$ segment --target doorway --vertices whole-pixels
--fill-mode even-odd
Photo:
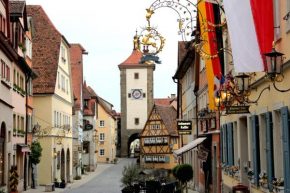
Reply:
[[[64,149],[62,149],[61,152],[61,181],[65,180],[65,156]]]
[[[70,151],[71,150],[67,149],[67,157],[66,161],[67,159],[66,166],[66,182],[70,182]]]

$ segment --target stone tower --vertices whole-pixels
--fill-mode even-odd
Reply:
[[[153,106],[153,73],[155,69],[155,65],[140,64],[142,54],[134,48],[132,54],[122,63],[118,65],[120,71],[121,101],[121,157],[128,157],[129,153],[129,147],[132,141],[139,137],[137,136],[142,130],[146,122],[151,110]]]

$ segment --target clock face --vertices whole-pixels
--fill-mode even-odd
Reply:
[[[142,94],[141,91],[142,90],[133,90],[132,93],[132,97],[135,99],[140,99]]]

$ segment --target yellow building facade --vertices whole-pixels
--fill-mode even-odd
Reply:
[[[98,162],[103,162],[103,163],[107,162],[109,163],[113,162],[116,157],[116,138],[117,140],[116,124],[115,122],[116,120],[114,112],[112,109],[112,104],[109,103],[103,99],[99,97],[98,96],[99,102],[97,109],[98,107],[98,116],[97,123],[98,137],[97,154],[97,158]]]

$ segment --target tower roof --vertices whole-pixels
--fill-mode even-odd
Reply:
[[[138,51],[137,50],[133,50],[133,51],[129,57],[122,63],[118,65],[119,69],[124,68],[134,68],[138,67],[136,68],[143,67],[141,68],[148,67],[146,68],[150,67],[155,69],[155,64],[150,65],[144,64],[140,64],[141,59],[143,55]]]

